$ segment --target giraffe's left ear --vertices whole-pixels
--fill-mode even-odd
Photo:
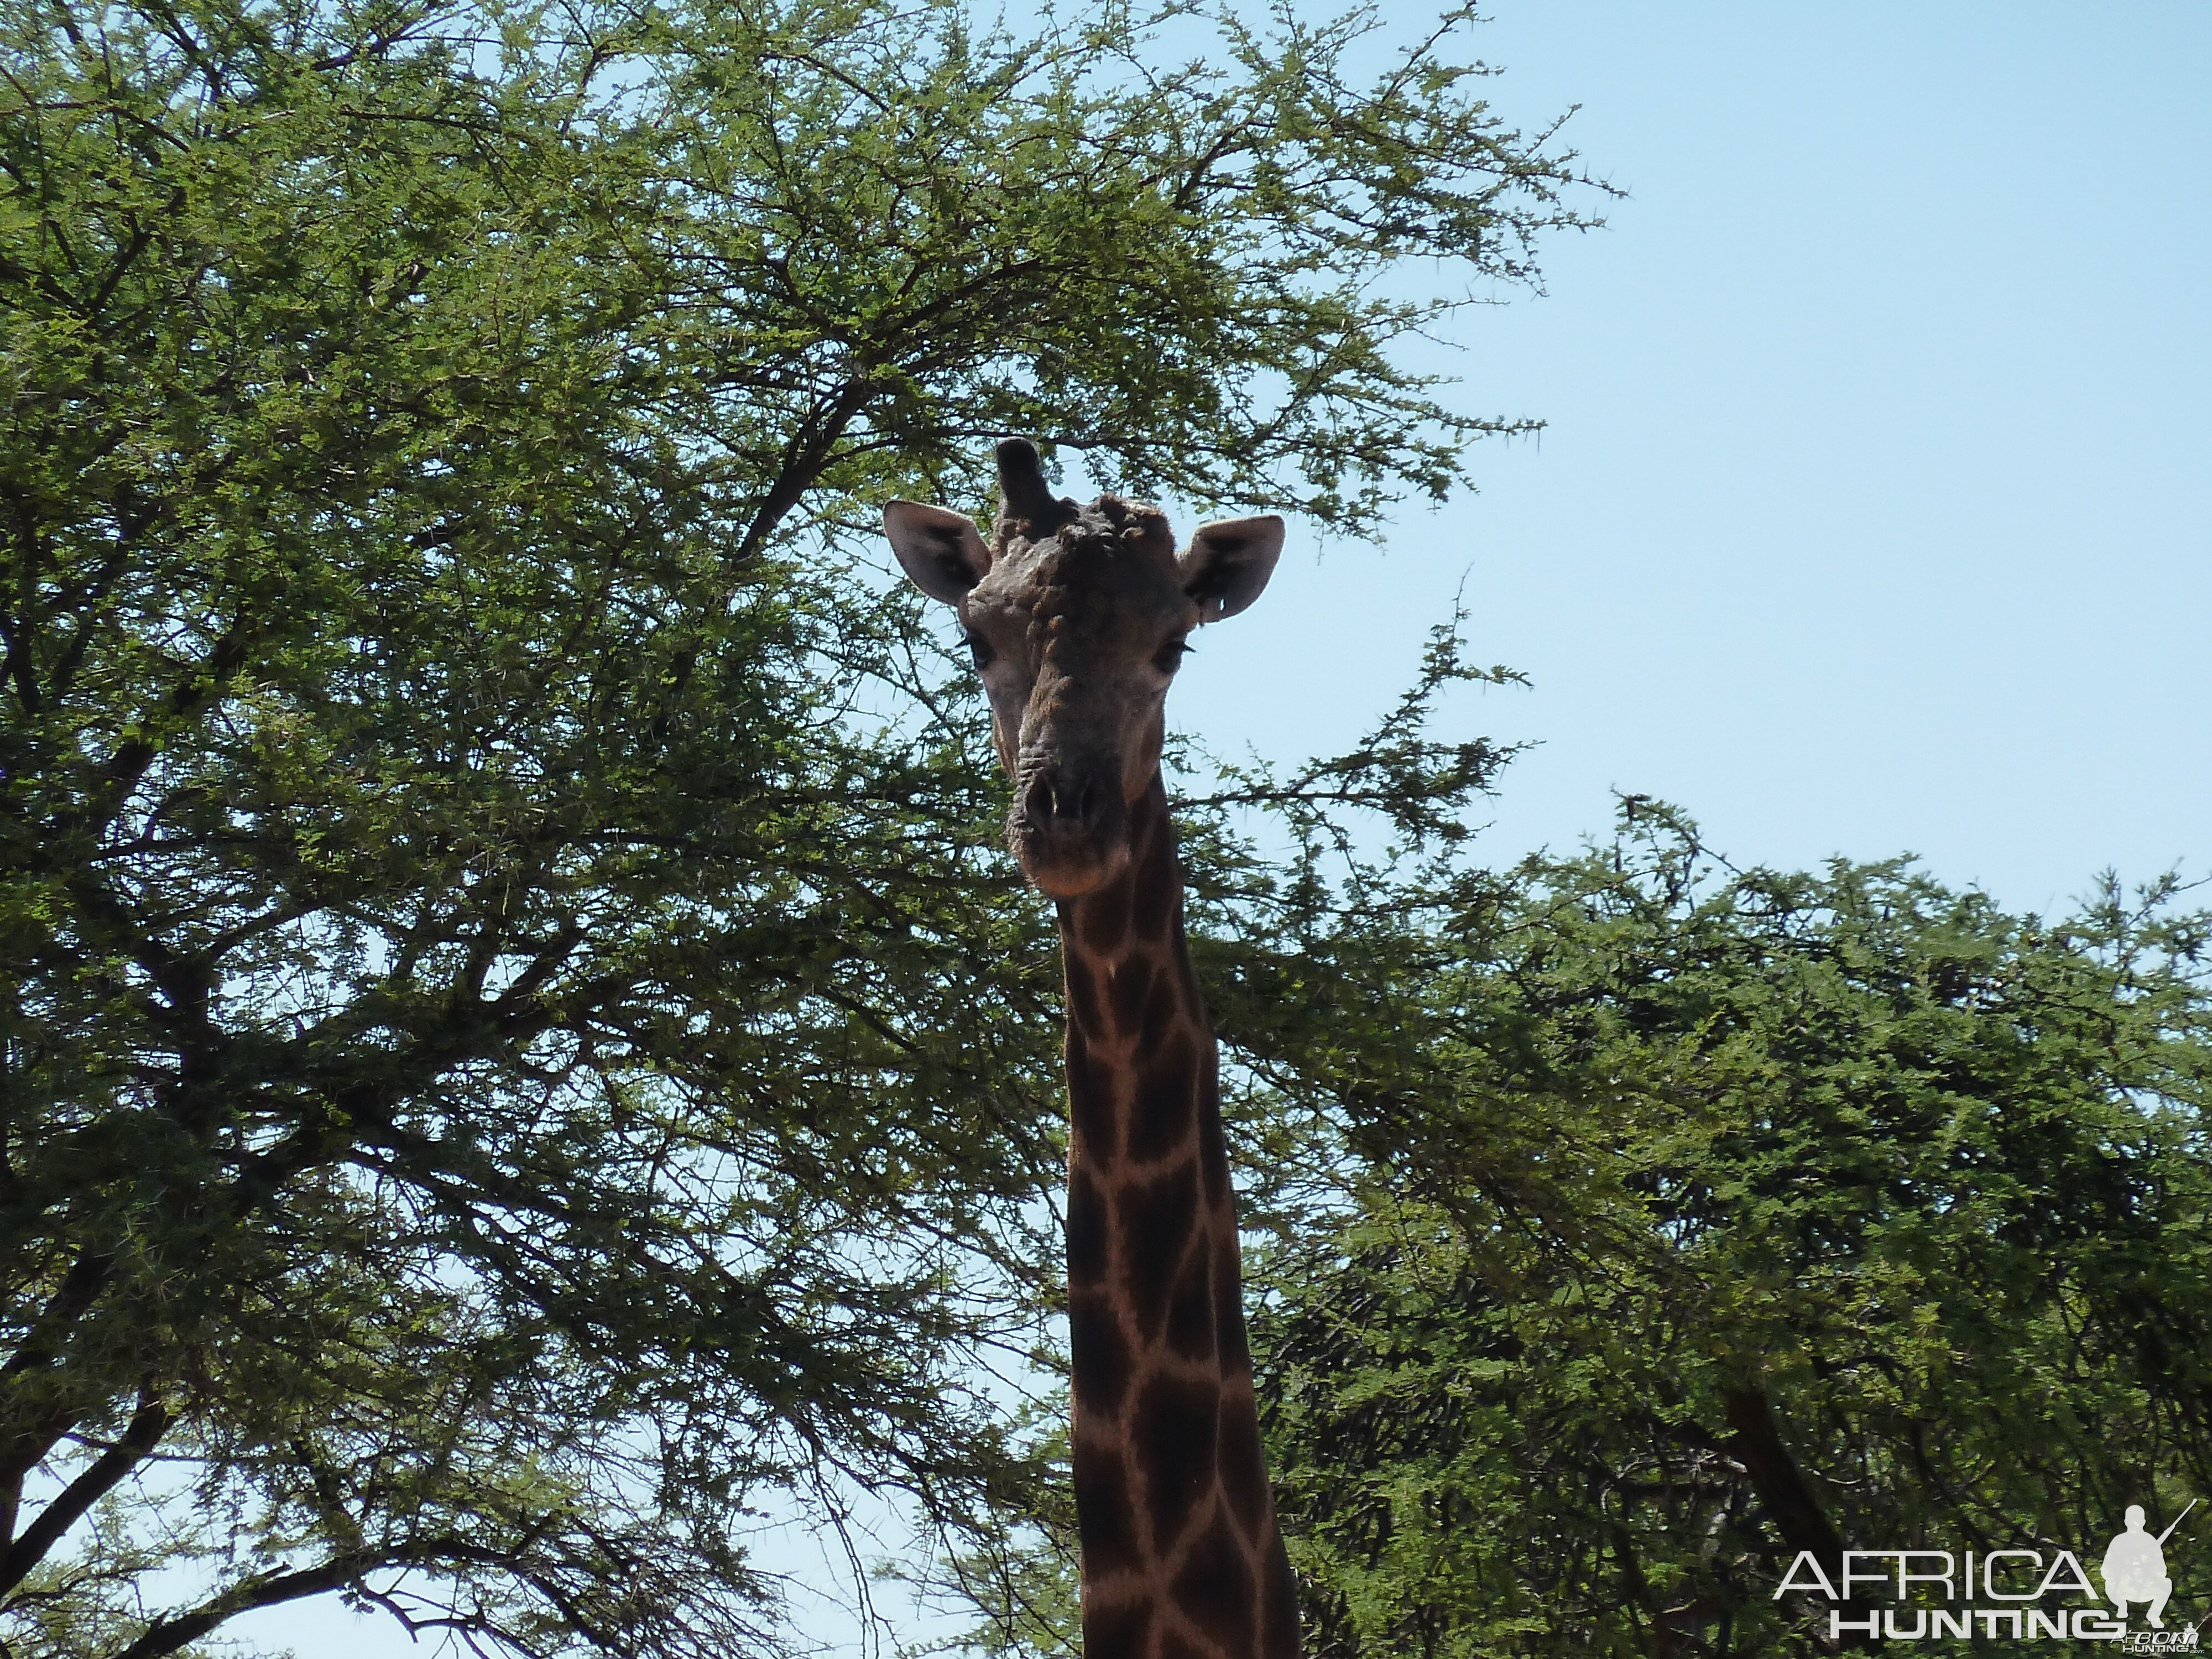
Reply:
[[[1285,520],[1275,514],[1207,524],[1195,532],[1190,547],[1178,559],[1178,572],[1186,592],[1199,605],[1201,624],[1231,617],[1249,606],[1265,588],[1282,549],[1285,533]]]

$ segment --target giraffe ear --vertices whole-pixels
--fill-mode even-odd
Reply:
[[[1250,605],[1265,588],[1282,549],[1285,533],[1285,520],[1275,514],[1207,524],[1194,532],[1190,547],[1178,560],[1178,572],[1186,592],[1199,605],[1201,623],[1212,623],[1238,613]]]
[[[884,530],[902,568],[915,585],[928,597],[950,604],[957,603],[989,570],[991,554],[974,523],[963,515],[941,507],[896,499],[884,507]]]

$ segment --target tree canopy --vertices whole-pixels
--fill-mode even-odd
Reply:
[[[1836,1571],[1841,1548],[2078,1549],[2110,1535],[2135,1502],[2172,1518],[2212,1481],[2212,1168],[2203,1118],[2212,1089],[2212,920],[2167,879],[2130,898],[2109,881],[2075,916],[2045,921],[1947,888],[1905,862],[1833,865],[1820,876],[1730,868],[1672,811],[1632,801],[1613,845],[1431,890],[1426,948],[1335,953],[1336,981],[1290,983],[1283,964],[1253,958],[1269,1015],[1258,1049],[1287,1057],[1323,1000],[1337,1014],[1334,1053],[1302,1057],[1307,1073],[1332,1073],[1336,1158],[1269,1259],[1255,1340],[1283,1475],[1285,1522],[1309,1581],[1309,1650],[1319,1656],[1602,1652],[1742,1656],[1827,1651],[1827,1604],[1774,1596],[1800,1550]]]
[[[914,613],[846,562],[841,537],[892,493],[979,501],[988,438],[1019,431],[1073,450],[1106,483],[1367,532],[1393,495],[1448,489],[1468,439],[1509,425],[1453,410],[1402,349],[1477,287],[1407,301],[1377,286],[1401,260],[1443,258],[1470,284],[1530,280],[1534,238],[1577,222],[1572,157],[1490,115],[1449,27],[1358,79],[1366,23],[1222,25],[1215,67],[1164,61],[1138,15],[1110,3],[1018,38],[978,27],[954,0],[535,6],[28,1],[0,16],[0,1639],[14,1652],[140,1659],[187,1650],[240,1611],[331,1590],[525,1652],[775,1652],[788,1635],[741,1539],[750,1504],[862,1483],[951,1531],[982,1523],[1036,1468],[988,1394],[992,1365],[1046,1350],[1059,1109],[1049,927],[992,846],[1001,800],[973,708]],[[1482,780],[1489,757],[1402,740],[1307,780],[1301,811],[1391,799],[1418,817]],[[1226,840],[1223,879],[1269,878]]]

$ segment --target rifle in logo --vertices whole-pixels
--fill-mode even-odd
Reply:
[[[2157,1541],[2162,1546],[2166,1540],[2185,1517],[2188,1513],[2201,1499],[2192,1498],[2181,1514],[2165,1531],[2159,1534]]]

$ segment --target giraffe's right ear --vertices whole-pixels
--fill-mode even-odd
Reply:
[[[884,530],[902,568],[915,585],[930,598],[956,605],[988,571],[992,555],[974,523],[963,515],[941,507],[896,499],[884,507]]]

